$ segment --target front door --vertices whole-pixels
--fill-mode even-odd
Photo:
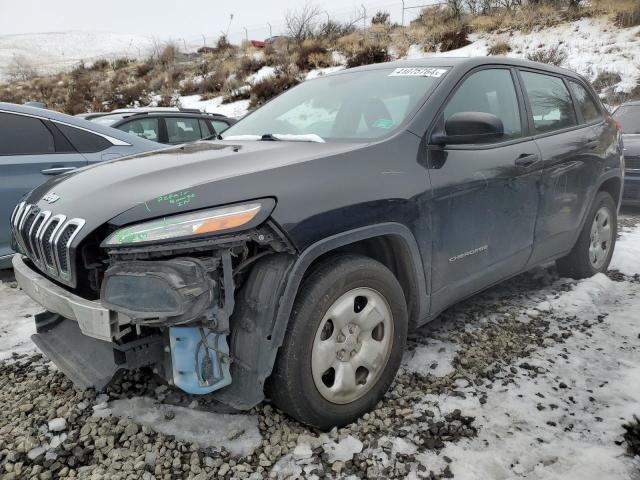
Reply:
[[[433,238],[432,285],[432,313],[438,312],[461,298],[470,295],[523,269],[532,251],[534,227],[538,210],[541,167],[538,148],[532,138],[527,138],[523,100],[516,88],[515,72],[508,68],[485,68],[468,75],[446,104],[443,113],[443,121],[457,112],[481,112],[493,114],[502,120],[505,133],[502,139],[484,144],[429,147],[429,170],[433,194],[431,209]]]
[[[66,139],[48,121],[33,117],[4,112],[0,112],[0,131],[2,135],[0,146],[0,259],[11,254],[10,241],[10,216],[15,206],[25,194],[54,176],[87,165],[87,160],[70,145]]]

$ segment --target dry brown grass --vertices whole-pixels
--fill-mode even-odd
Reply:
[[[500,55],[504,55],[512,50],[511,46],[507,41],[503,40],[498,40],[491,44],[488,49],[488,54],[493,56]]]
[[[592,16],[601,15],[607,15],[611,17],[617,26],[622,27],[630,27],[640,25],[640,2],[637,0],[593,0],[587,9]]]

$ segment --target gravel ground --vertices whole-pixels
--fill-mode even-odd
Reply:
[[[621,478],[640,479],[639,425],[634,413],[639,415],[640,327],[633,317],[640,308],[640,278],[615,271],[581,282],[558,278],[553,269],[537,269],[453,307],[436,320],[411,335],[402,368],[389,392],[377,408],[352,425],[329,432],[311,431],[265,403],[247,413],[232,415],[205,397],[191,397],[158,382],[148,371],[138,371],[116,380],[104,394],[78,390],[42,356],[19,349],[0,364],[0,473],[5,478],[250,478],[490,478],[579,479]],[[620,221],[623,236],[640,222],[638,212],[625,212]],[[0,297],[20,294],[6,273],[0,279]],[[0,330],[0,341],[10,333]]]

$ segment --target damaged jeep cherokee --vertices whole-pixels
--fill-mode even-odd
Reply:
[[[613,252],[622,176],[621,134],[586,81],[568,70],[513,59],[485,58],[466,59],[438,58],[359,67],[305,82],[259,108],[216,139],[111,161],[63,175],[34,190],[16,207],[11,220],[17,254],[12,261],[19,285],[47,311],[36,316],[35,344],[79,387],[104,388],[118,371],[146,367],[189,394],[206,394],[236,409],[250,409],[266,397],[297,420],[322,428],[349,423],[375,406],[389,388],[400,365],[407,333],[432,319],[455,302],[538,265],[556,261],[560,273],[578,278],[606,271]]]

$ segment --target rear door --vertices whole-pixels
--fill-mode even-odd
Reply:
[[[521,70],[520,75],[531,115],[530,120],[535,133],[535,140],[542,154],[543,164],[540,211],[535,228],[535,245],[530,264],[537,264],[556,257],[569,251],[572,247],[593,194],[593,190],[602,165],[598,150],[600,145],[598,123],[603,123],[604,117],[597,107],[595,113],[592,106],[586,105],[577,111],[569,80],[561,76],[530,70]],[[573,87],[578,94],[578,86]]]
[[[438,311],[458,300],[522,270],[531,254],[539,197],[538,187],[541,165],[536,144],[528,135],[526,117],[522,95],[517,85],[516,71],[510,68],[490,67],[471,72],[461,83],[446,103],[441,118],[443,122],[453,114],[463,112],[481,112],[493,114],[502,120],[505,132],[504,138],[481,144],[436,146],[429,147],[429,174],[432,185],[433,197],[431,214],[433,234],[432,282],[433,288],[432,311]]]
[[[167,143],[172,144],[178,144],[198,141],[211,135],[211,134],[206,125],[202,125],[199,118],[188,117],[165,117],[164,119],[166,127],[167,137]]]
[[[0,112],[0,177],[2,181],[0,185],[0,257],[10,254],[10,216],[15,206],[26,193],[54,176],[86,165],[87,161],[83,155],[75,150],[70,143],[50,121],[31,116]]]

